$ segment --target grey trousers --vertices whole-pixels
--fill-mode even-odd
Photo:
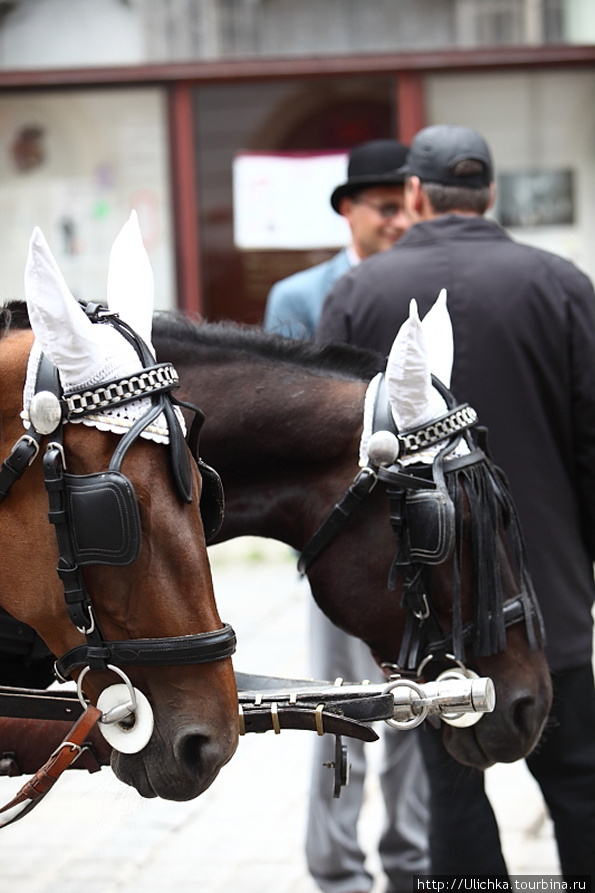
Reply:
[[[328,735],[315,739],[311,787],[306,838],[306,857],[310,874],[324,893],[352,893],[371,890],[374,879],[365,866],[366,855],[359,844],[357,824],[363,800],[366,771],[366,752],[368,748],[384,747],[379,777],[385,812],[383,828],[378,845],[378,854],[388,881],[388,890],[401,892],[412,890],[412,875],[429,873],[428,840],[428,783],[415,731],[397,731],[379,723],[375,728],[383,740],[368,744],[352,739],[346,739],[351,767],[349,784],[342,789],[340,799],[333,798],[333,773],[322,764],[334,759],[335,738]],[[311,668],[314,678],[332,680],[340,676],[347,681],[382,681],[382,675],[363,642],[344,633],[329,622],[312,600],[310,623],[311,649]]]

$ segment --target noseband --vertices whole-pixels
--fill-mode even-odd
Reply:
[[[372,432],[382,432],[394,446],[390,459],[375,458],[372,454],[342,498],[303,549],[297,567],[304,574],[380,480],[384,484],[390,507],[390,522],[397,541],[397,552],[389,572],[388,589],[394,589],[398,573],[403,583],[401,606],[406,609],[406,621],[397,662],[382,664],[389,673],[420,677],[424,667],[432,660],[465,664],[467,644],[476,656],[487,656],[506,649],[506,627],[523,620],[532,650],[544,643],[543,623],[526,566],[523,541],[516,513],[504,476],[491,462],[485,450],[485,431],[470,431],[477,423],[477,413],[466,404],[458,406],[451,392],[433,377],[433,384],[445,400],[449,411],[440,418],[412,431],[401,433],[396,429],[386,394],[386,384],[383,376],[376,392]],[[429,594],[431,566],[451,561],[453,601],[451,629],[443,632]],[[462,617],[460,570],[463,556],[463,488],[470,508],[469,536],[473,567],[474,619],[464,625]],[[505,528],[518,574],[519,593],[514,597],[504,601],[497,551],[497,538]],[[415,461],[415,456],[431,448],[437,451],[430,464]],[[462,441],[467,449],[453,456]]]
[[[171,364],[155,364],[149,348],[125,322],[98,304],[82,305],[93,323],[112,325],[135,349],[144,368],[141,373],[81,392],[63,395],[56,368],[42,355],[33,399],[29,411],[31,424],[0,468],[0,501],[37,455],[42,439],[51,434],[43,459],[44,478],[49,501],[49,521],[55,525],[60,558],[57,570],[63,585],[69,619],[86,638],[86,644],[73,648],[55,662],[56,676],[64,682],[74,668],[83,667],[95,670],[134,665],[157,666],[210,662],[232,656],[236,645],[235,633],[228,623],[218,630],[185,636],[106,641],[99,627],[80,567],[91,564],[122,566],[134,561],[140,549],[141,529],[138,503],[132,482],[119,470],[130,445],[162,412],[168,425],[171,467],[178,494],[185,503],[192,502],[192,473],[186,441],[174,407],[180,405],[195,412],[188,440],[204,481],[201,508],[207,540],[217,533],[222,521],[223,497],[220,480],[216,472],[200,460],[197,453],[198,435],[204,416],[196,407],[173,399],[172,390],[178,386],[178,375]],[[63,426],[66,422],[147,397],[151,399],[151,406],[120,439],[106,471],[84,475],[68,474],[63,443]]]

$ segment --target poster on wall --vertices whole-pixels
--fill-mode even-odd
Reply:
[[[348,244],[350,236],[347,221],[330,207],[330,196],[335,187],[346,180],[348,153],[258,153],[246,152],[237,154],[233,163],[233,193],[234,245],[241,250],[308,250],[322,248],[338,248]]]
[[[568,169],[550,170],[503,172],[497,176],[497,197],[496,218],[503,227],[527,226],[540,226],[570,224],[575,223],[573,170]]]

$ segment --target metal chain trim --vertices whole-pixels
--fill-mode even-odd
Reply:
[[[478,420],[477,412],[470,405],[466,404],[459,407],[444,417],[435,421],[424,427],[406,434],[399,434],[398,439],[401,445],[400,456],[406,455],[423,450],[452,436],[474,425]]]
[[[136,399],[141,398],[160,391],[169,390],[178,386],[179,380],[178,374],[171,364],[162,364],[129,377],[112,382],[106,385],[101,385],[91,390],[65,395],[64,399],[68,409],[68,417],[75,416],[80,416]]]

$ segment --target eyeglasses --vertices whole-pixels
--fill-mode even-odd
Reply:
[[[403,206],[395,203],[390,203],[378,204],[363,198],[357,198],[353,200],[357,204],[362,204],[374,210],[383,218],[387,220],[404,211]]]

